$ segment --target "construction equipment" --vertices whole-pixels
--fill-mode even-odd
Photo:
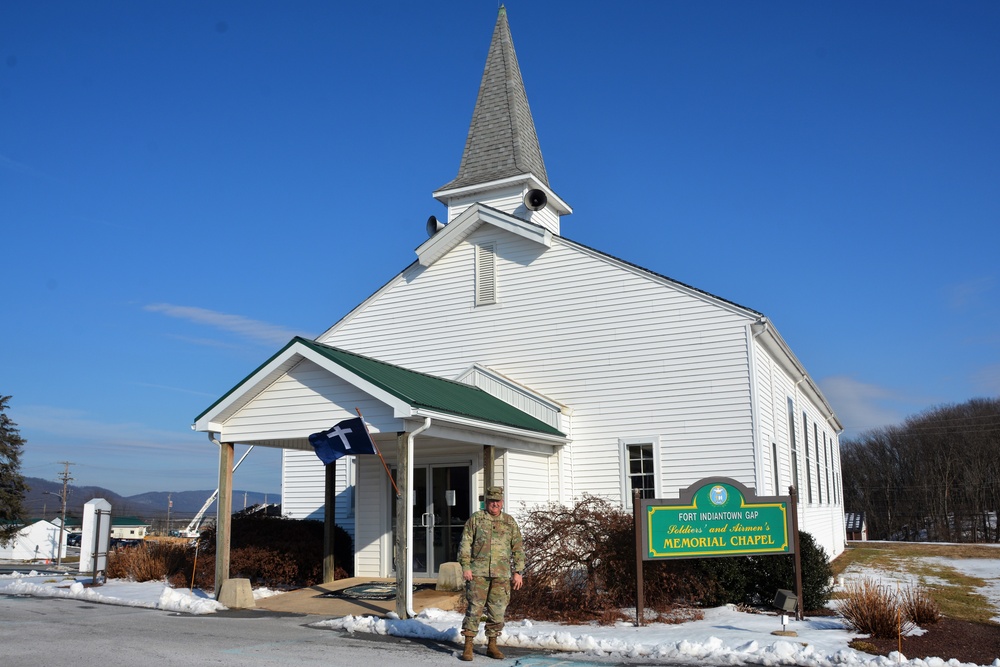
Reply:
[[[208,509],[217,498],[219,494],[218,487],[211,495],[184,530],[179,531],[179,536],[187,538],[195,538],[199,537],[199,527]],[[254,445],[250,445],[246,452],[242,455],[233,468],[233,473],[253,449]]]

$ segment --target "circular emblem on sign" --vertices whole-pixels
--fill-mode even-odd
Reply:
[[[711,502],[715,505],[723,505],[726,503],[728,495],[727,490],[722,485],[716,485],[710,490],[709,497]]]

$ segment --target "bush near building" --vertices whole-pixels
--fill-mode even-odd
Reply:
[[[623,617],[628,608],[636,605],[636,573],[635,538],[632,514],[602,498],[588,496],[571,506],[552,504],[520,515],[527,559],[524,587],[512,595],[508,613],[511,617],[575,621],[612,621]],[[643,562],[645,609],[658,613],[661,620],[685,620],[685,613],[679,610],[733,603],[769,608],[778,589],[794,589],[794,561],[791,555],[772,555]],[[830,599],[832,572],[825,553],[808,533],[800,533],[804,610],[821,610]]]
[[[308,587],[322,582],[323,540],[323,521],[250,516],[233,518],[231,528],[230,572],[232,577],[250,579],[253,585],[279,588]],[[209,528],[202,532],[195,545],[172,542],[141,542],[136,546],[110,552],[106,574],[110,578],[123,578],[138,581],[166,579],[176,587],[193,587],[212,589],[215,583],[215,529]],[[353,570],[353,543],[349,534],[337,525],[335,537],[335,579],[350,577]]]

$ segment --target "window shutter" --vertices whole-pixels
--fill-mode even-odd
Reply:
[[[476,305],[496,304],[496,274],[495,243],[476,245]]]

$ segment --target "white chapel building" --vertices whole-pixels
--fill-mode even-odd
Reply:
[[[414,528],[401,541],[408,576],[435,576],[442,563],[454,561],[463,523],[478,507],[485,485],[505,486],[507,512],[550,502],[570,503],[586,494],[602,496],[630,510],[633,489],[650,498],[672,498],[699,479],[715,476],[733,478],[762,496],[786,495],[790,485],[798,489],[798,524],[833,558],[845,549],[845,532],[838,435],[843,429],[827,400],[769,319],[761,313],[570,240],[561,234],[561,217],[573,212],[550,185],[513,47],[506,12],[500,8],[458,174],[432,194],[448,209],[441,222],[432,218],[413,262],[314,340],[295,338],[195,419],[195,427],[220,442],[220,525],[228,511],[233,444],[282,448],[282,513],[293,518],[324,518],[328,507],[355,541],[355,576],[401,577],[395,554],[397,526]],[[326,470],[307,438],[355,415],[358,408],[409,503],[399,502],[382,462],[377,456],[344,457]]]

